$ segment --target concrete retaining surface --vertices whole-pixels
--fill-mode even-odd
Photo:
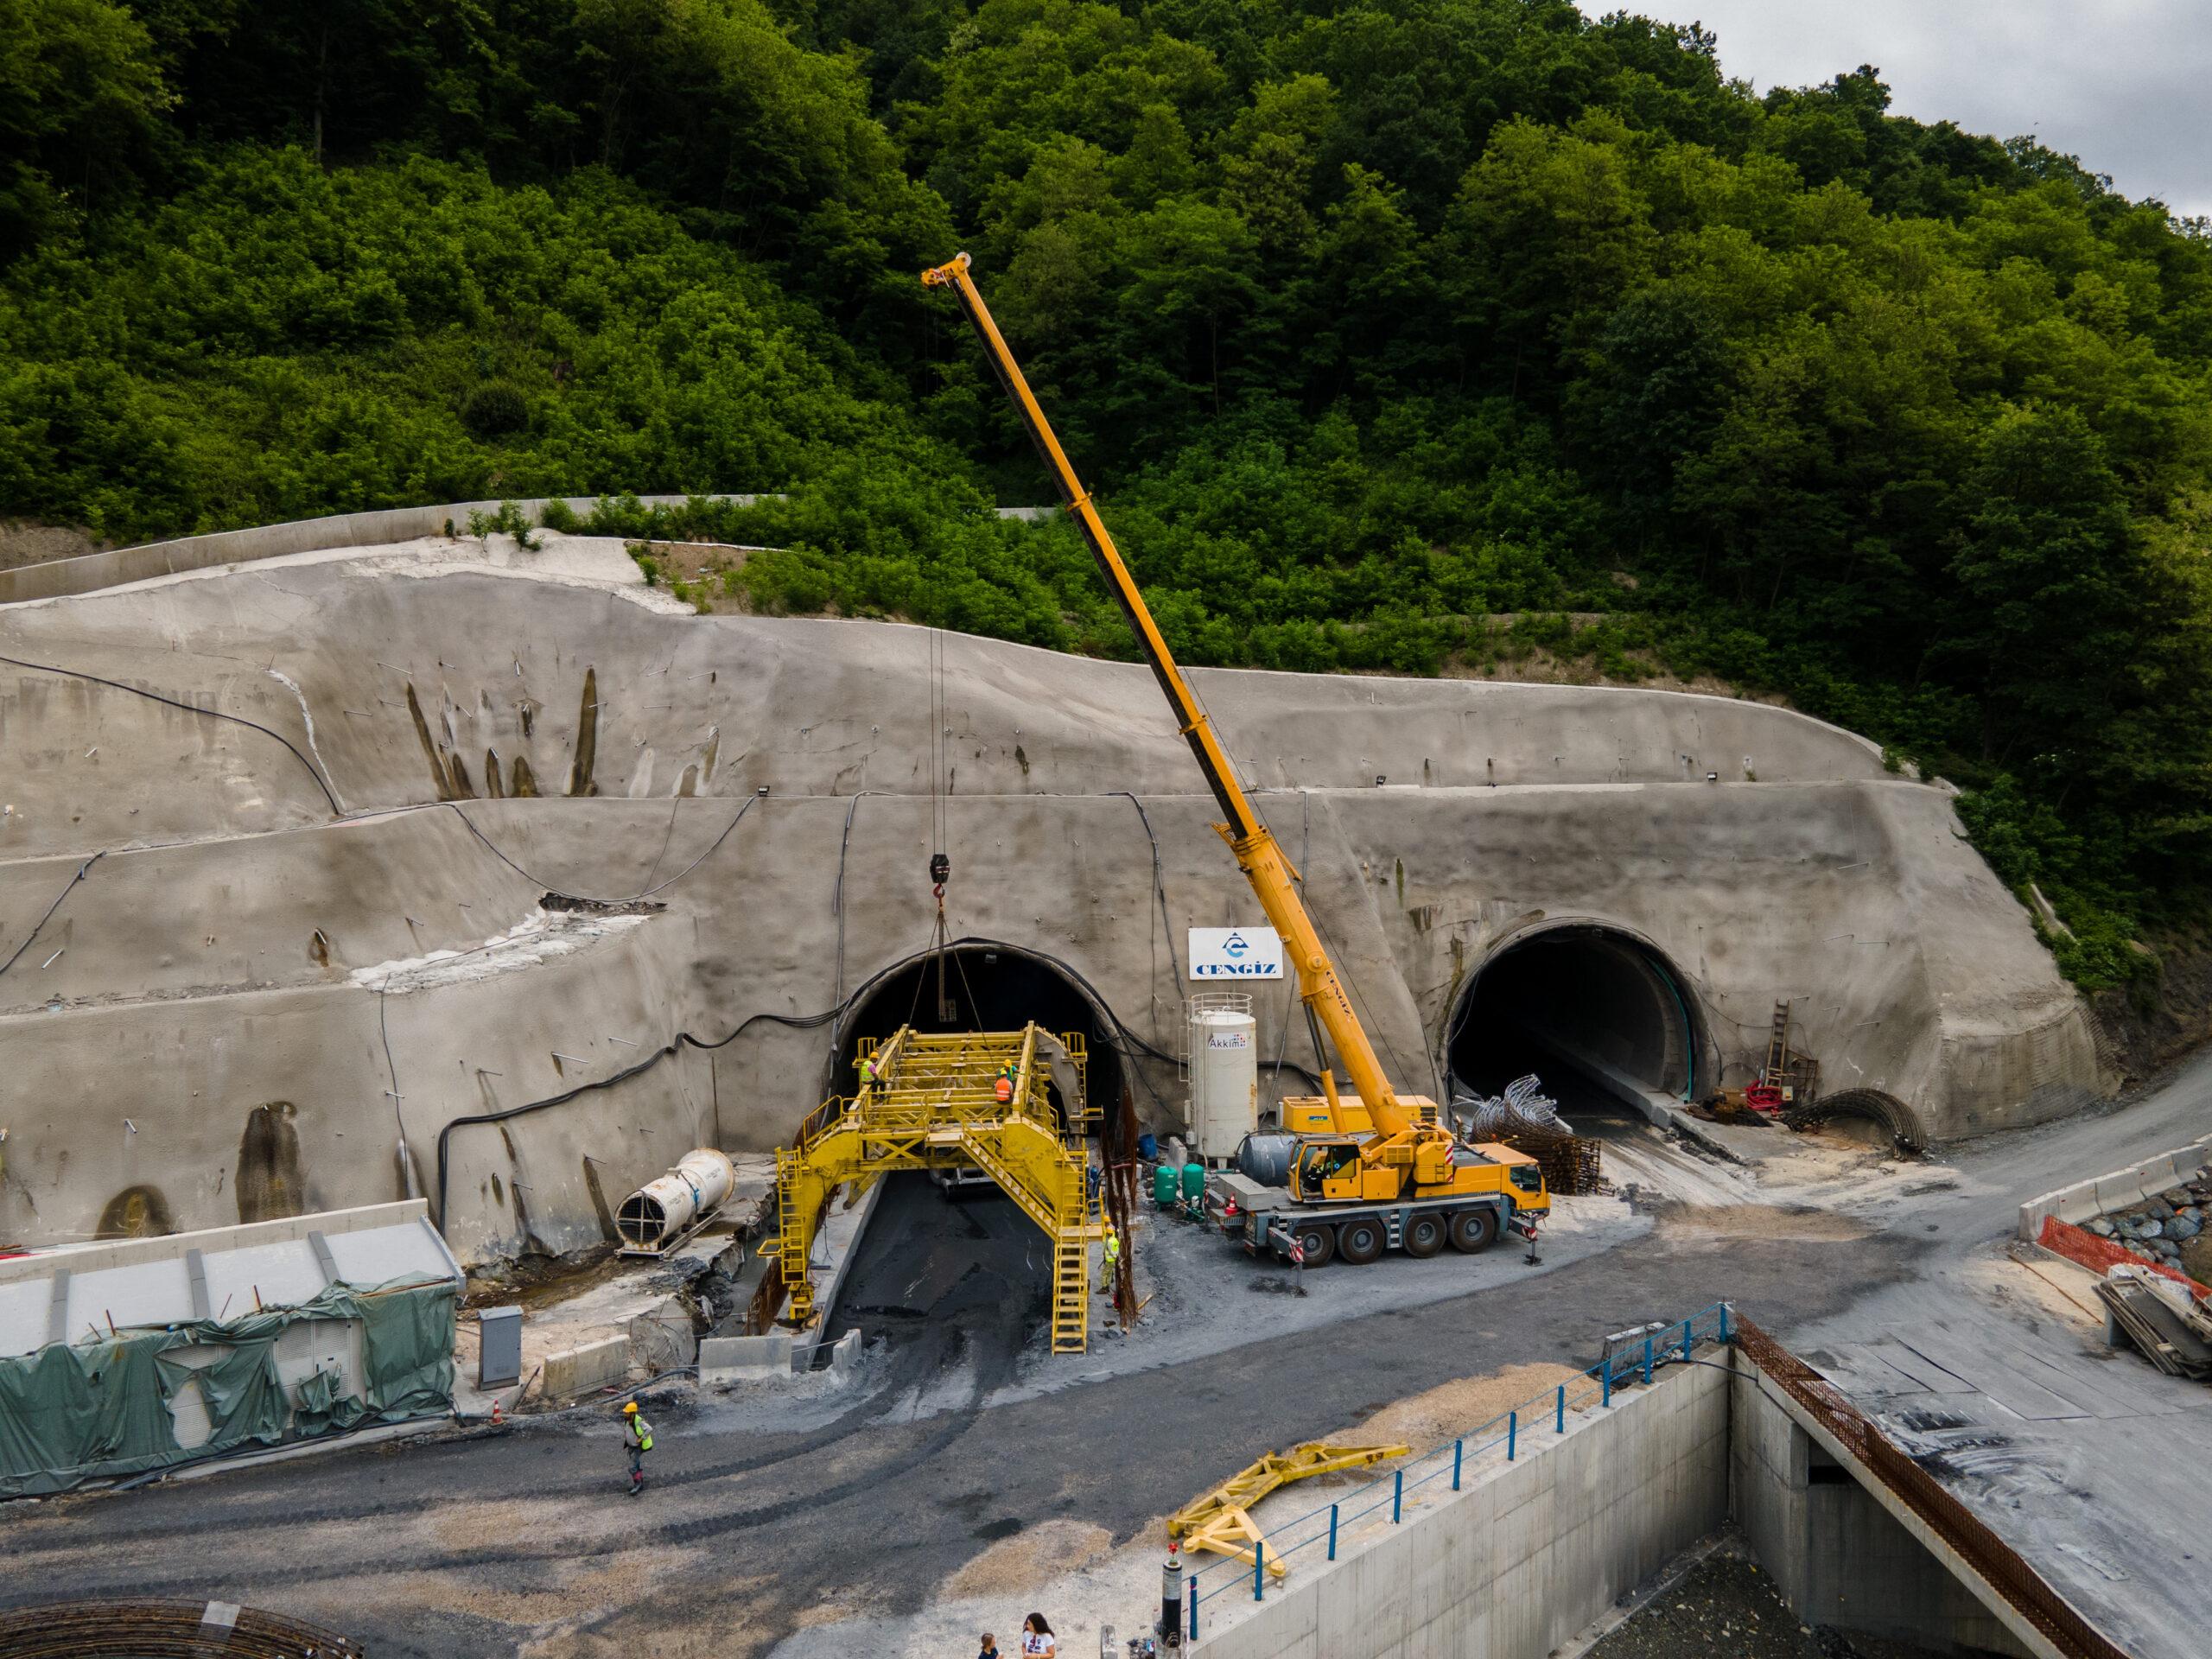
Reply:
[[[924,946],[930,708],[938,686],[957,712],[957,792],[944,795],[963,928],[1063,965],[1147,1042],[1175,1048],[1185,927],[1255,919],[1185,749],[1144,669],[887,624],[689,613],[646,586],[618,539],[551,536],[537,554],[437,540],[12,607],[9,653],[89,676],[0,668],[10,773],[0,810],[0,942],[39,941],[0,982],[0,1037],[13,1084],[0,1237],[33,1243],[91,1236],[136,1215],[156,1230],[264,1218],[301,1192],[341,1206],[439,1190],[436,1149],[453,1121],[546,1099],[626,1069],[683,1031],[713,1040],[753,1014],[827,1011]],[[1192,677],[1243,760],[1381,1044],[1422,1090],[1469,978],[1542,928],[1603,929],[1665,959],[1695,1031],[1701,1086],[1758,1063],[1777,997],[1831,1086],[1878,1087],[1911,1103],[1939,1140],[2044,1119],[2094,1098],[2102,1082],[2086,1014],[2014,899],[1964,842],[1945,792],[1887,772],[1872,745],[1788,711],[1729,699],[1613,689],[1201,671]],[[451,1133],[443,1232],[463,1262],[598,1243],[603,1211],[695,1147],[770,1147],[834,1087],[829,1032],[758,1024],[728,1050],[695,1050],[556,1109]],[[546,891],[620,899],[657,885],[650,912],[543,911]],[[1274,1053],[1294,1005],[1280,981],[1257,987],[1262,1051]],[[1173,1066],[1145,1062],[1139,1109],[1178,1096]]]
[[[1480,1477],[1471,1487],[1332,1567],[1321,1567],[1217,1637],[1203,1636],[1192,1652],[1214,1659],[1539,1659],[1599,1617],[1612,1602],[1728,1519],[1729,1374],[1721,1369],[1681,1367],[1599,1414],[1574,1419],[1564,1440]]]

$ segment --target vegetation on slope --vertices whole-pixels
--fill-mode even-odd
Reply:
[[[889,613],[1095,652],[1128,645],[1066,528],[1001,524],[989,504],[1041,496],[1035,467],[973,346],[912,272],[964,245],[1180,649],[1198,661],[1423,672],[1484,662],[1496,613],[1621,675],[1649,660],[1784,694],[1970,785],[1963,816],[2000,874],[2056,905],[2061,963],[2092,988],[2145,971],[2129,940],[2146,907],[2196,906],[2212,827],[2206,550],[2212,509],[2212,240],[2042,148],[1896,118],[1872,68],[1761,98],[1728,79],[1711,36],[1542,0],[0,0],[0,508],[128,538],[418,500],[510,494],[790,490],[750,512],[697,508],[659,525],[777,544],[741,577],[760,606]]]

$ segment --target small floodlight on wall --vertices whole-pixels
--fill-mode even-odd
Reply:
[[[1706,781],[1709,784],[1717,784],[1718,779],[1718,772],[1710,771],[1706,775]]]

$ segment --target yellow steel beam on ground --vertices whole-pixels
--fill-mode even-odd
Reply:
[[[1287,1452],[1269,1452],[1220,1485],[1172,1515],[1166,1523],[1170,1538],[1188,1538],[1190,1549],[1215,1548],[1208,1537],[1217,1519],[1230,1511],[1243,1512],[1285,1484],[1304,1478],[1366,1466],[1409,1452],[1409,1446],[1401,1444],[1353,1446],[1316,1441],[1299,1444]],[[1240,1536],[1232,1527],[1226,1535]]]
[[[1232,1506],[1220,1510],[1184,1539],[1185,1559],[1203,1549],[1253,1564],[1255,1559],[1254,1547],[1266,1542],[1263,1534],[1244,1509]],[[1287,1568],[1271,1550],[1266,1560],[1267,1570],[1278,1580],[1287,1574]]]

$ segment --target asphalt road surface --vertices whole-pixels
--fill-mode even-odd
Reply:
[[[590,1412],[477,1439],[373,1448],[125,1494],[84,1494],[0,1510],[1,1606],[104,1593],[219,1598],[294,1613],[346,1630],[378,1655],[761,1655],[791,1632],[847,1618],[910,1612],[984,1545],[1051,1516],[1077,1517],[1125,1538],[1265,1448],[1327,1433],[1394,1399],[1516,1361],[1590,1362],[1604,1332],[1725,1299],[1778,1335],[1846,1332],[1882,1307],[1900,1308],[2009,1229],[2013,1203],[2092,1166],[2106,1169],[2206,1131],[2212,1066],[2199,1064],[2128,1111],[1994,1142],[1957,1160],[1961,1179],[1859,1239],[1713,1236],[1669,1226],[1615,1249],[1453,1299],[1259,1340],[1174,1364],[1027,1394],[1004,1388],[1045,1315],[1044,1250],[1028,1223],[995,1197],[948,1205],[919,1182],[888,1194],[848,1286],[847,1315],[893,1338],[855,1391],[825,1398],[810,1423],[777,1405],[649,1402],[659,1437],[646,1496],[629,1499],[613,1414]]]

